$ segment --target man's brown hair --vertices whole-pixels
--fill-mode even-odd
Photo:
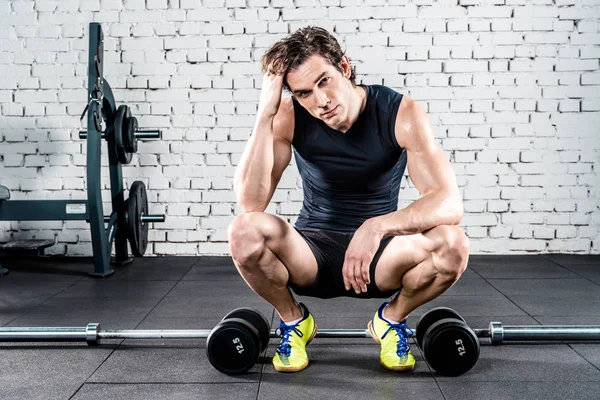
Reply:
[[[334,36],[325,29],[318,27],[309,26],[304,28],[299,29],[290,35],[276,42],[263,56],[261,61],[263,74],[267,72],[284,75],[284,80],[283,84],[285,89],[291,92],[291,90],[287,83],[286,77],[287,73],[297,68],[309,58],[314,55],[318,55],[324,58],[341,72],[343,72],[340,62],[344,54],[338,42]],[[351,67],[351,75],[349,78],[353,85],[355,85],[355,72],[354,67]]]

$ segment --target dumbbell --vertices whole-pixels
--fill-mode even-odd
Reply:
[[[418,345],[422,349],[425,359],[434,370],[443,375],[450,376],[458,376],[470,370],[477,362],[480,350],[478,337],[467,325],[462,317],[454,310],[444,307],[439,307],[429,311],[418,321],[416,338]],[[258,311],[246,308],[238,308],[227,314],[222,320],[209,334],[207,340],[207,355],[210,362],[216,369],[226,374],[240,374],[249,370],[256,362],[268,343],[270,335],[270,325],[267,319]],[[349,336],[353,337],[359,333],[354,332]]]
[[[443,375],[450,376],[459,376],[470,370],[477,363],[480,352],[480,345],[478,337],[457,312],[447,307],[439,307],[431,310],[422,316],[417,325],[417,332],[416,336],[417,342],[423,353],[425,359],[434,370]]]
[[[206,349],[209,362],[218,370],[223,373],[232,375],[246,372],[256,363],[261,353],[266,349],[270,335],[270,323],[261,313],[256,310],[248,308],[237,308],[228,313],[212,330],[207,338],[207,345]]]

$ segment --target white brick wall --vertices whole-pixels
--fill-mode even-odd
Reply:
[[[14,199],[85,198],[85,144],[78,139],[79,119],[86,98],[89,21],[102,22],[105,38],[105,73],[119,104],[129,103],[142,126],[163,129],[163,141],[142,142],[132,164],[123,168],[126,185],[141,178],[148,186],[151,213],[166,213],[167,221],[152,228],[149,254],[227,254],[227,225],[238,212],[230,181],[252,127],[261,85],[259,59],[274,41],[309,23],[333,30],[355,65],[359,82],[385,84],[421,102],[428,111],[436,136],[452,162],[465,203],[463,226],[471,239],[472,253],[564,252],[600,253],[600,5],[594,0],[460,0],[448,1],[418,0],[275,0],[271,1],[243,0],[128,0],[0,1],[0,182],[10,188]],[[57,238],[59,244],[49,252],[55,254],[91,255],[90,235],[85,222],[2,222],[0,238]],[[267,210],[293,223],[302,203],[301,181],[292,162]],[[405,206],[420,196],[408,178],[403,181],[399,207]],[[105,211],[109,211],[109,191],[104,190]],[[103,173],[104,189],[109,185],[106,169]]]

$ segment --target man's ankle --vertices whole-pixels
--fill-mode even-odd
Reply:
[[[293,325],[294,323],[292,322],[298,322],[304,317],[303,310],[300,305],[296,302],[296,309],[288,315],[287,314],[285,318],[280,315],[280,317],[281,321],[282,321],[288,325]]]

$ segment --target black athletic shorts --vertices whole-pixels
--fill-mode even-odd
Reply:
[[[369,298],[388,298],[400,290],[382,292],[375,284],[375,275],[376,265],[383,251],[394,236],[384,237],[371,263],[370,270],[370,282],[367,286],[367,292],[358,294],[353,289],[345,290],[342,272],[346,251],[355,232],[346,232],[309,228],[295,228],[309,245],[316,259],[318,267],[318,275],[314,283],[306,287],[299,287],[291,283],[287,284],[296,294],[320,298],[346,297]]]

